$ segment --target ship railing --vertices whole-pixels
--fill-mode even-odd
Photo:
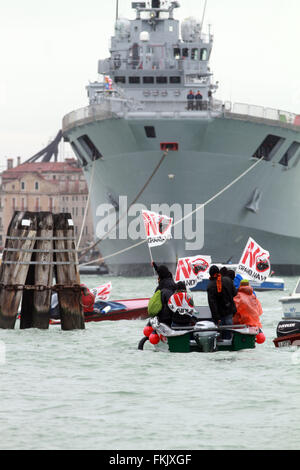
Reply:
[[[224,103],[224,109],[225,113],[228,112],[233,114],[267,120],[277,121],[283,124],[300,126],[299,115],[290,112],[277,109],[259,106],[250,104],[242,103],[232,103],[228,101]]]
[[[76,110],[65,116],[63,120],[63,130],[65,131],[77,124],[91,122],[97,120],[112,118],[117,118],[121,116],[125,116],[129,113],[154,113],[159,117],[175,116],[179,113],[190,114],[192,117],[197,112],[201,112],[203,116],[222,115],[225,117],[247,117],[257,120],[277,121],[282,127],[300,126],[300,117],[293,113],[270,108],[266,108],[259,106],[241,103],[232,103],[228,101],[224,102],[219,100],[213,99],[208,101],[203,100],[200,110],[194,106],[189,109],[189,103],[183,99],[167,101],[162,101],[150,99],[139,101],[133,98],[129,99],[120,98],[113,95],[102,95],[98,102],[87,107]]]
[[[96,101],[89,106],[75,110],[67,115],[63,119],[63,130],[66,131],[75,124],[80,125],[80,123],[85,123],[105,119],[117,117],[121,113],[125,114],[129,111],[138,111],[143,109],[143,105],[134,99],[127,99],[118,97],[114,94],[106,93],[97,97],[97,101]]]
[[[98,69],[105,75],[109,75],[111,70],[115,72],[132,71],[145,71],[160,70],[164,71],[169,70],[177,70],[182,71],[186,70],[198,72],[202,64],[207,63],[207,61],[202,61],[198,58],[199,59],[183,58],[170,58],[158,59],[152,58],[152,60],[148,62],[143,62],[143,58],[141,56],[139,60],[135,59],[120,59],[118,63],[112,61],[110,67],[106,64],[102,66]]]
[[[193,106],[193,109],[189,109],[189,104],[187,100],[169,101],[146,100],[140,102],[134,99],[124,99],[112,97],[107,98],[102,96],[97,103],[91,104],[90,106],[76,110],[70,113],[63,118],[63,131],[69,130],[75,124],[85,123],[103,119],[114,118],[134,112],[145,112],[156,113],[158,117],[170,113],[174,116],[178,113],[187,113],[185,112],[195,113],[200,111],[204,115],[209,116],[211,112],[221,114],[224,110],[223,102],[216,100],[209,101],[203,100],[200,110]]]
[[[87,107],[81,108],[74,111],[66,115],[63,119],[63,131],[66,131],[76,123],[80,125],[81,122],[84,123],[93,121],[99,119],[105,119],[109,117],[113,117],[111,104],[110,101],[104,101],[99,104],[93,104]]]

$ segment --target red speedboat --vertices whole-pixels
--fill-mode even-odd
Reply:
[[[300,334],[293,334],[295,335],[290,335],[282,336],[277,338],[273,341],[276,347],[277,348],[293,346],[300,346]]]
[[[97,308],[96,312],[90,313],[85,313],[85,322],[115,321],[122,320],[129,320],[144,319],[148,318],[148,308],[149,298],[144,298],[138,299],[119,300],[111,302],[105,302],[97,303],[96,306],[102,308]],[[51,319],[50,322],[51,325],[56,325],[60,324],[60,319]]]

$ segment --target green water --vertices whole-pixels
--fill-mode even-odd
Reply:
[[[5,361],[0,365],[1,388],[0,397],[0,449],[160,449],[186,450],[209,449],[300,449],[300,387],[300,351],[295,348],[275,349],[273,342],[277,324],[281,317],[281,306],[278,301],[283,292],[258,293],[264,309],[263,326],[268,341],[254,350],[235,353],[222,352],[208,355],[195,353],[184,355],[156,353],[148,346],[145,351],[137,351],[137,345],[142,336],[145,321],[130,321],[91,323],[86,325],[86,331],[63,332],[55,325],[48,331],[20,331],[17,326],[15,331],[0,331],[0,340],[6,351]],[[155,286],[154,279],[135,279],[113,278],[112,299],[150,296]],[[92,288],[111,279],[105,277],[86,277],[82,279]],[[296,278],[286,278],[286,289],[289,293],[296,283]],[[205,304],[206,293],[193,295],[198,304]]]

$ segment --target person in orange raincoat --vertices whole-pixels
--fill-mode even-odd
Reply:
[[[244,325],[261,328],[262,326],[260,318],[263,313],[261,304],[253,292],[253,288],[249,285],[249,281],[245,280],[242,280],[238,293],[234,300],[237,310],[237,312],[233,319],[233,323],[237,325]]]
[[[85,314],[92,313],[93,313],[94,309],[95,297],[85,284],[81,284],[81,287],[83,287],[82,295],[81,300],[84,311]]]

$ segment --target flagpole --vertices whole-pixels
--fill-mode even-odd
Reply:
[[[148,247],[150,256],[151,262],[153,268],[154,276],[158,275],[157,274],[153,265],[154,263],[152,252],[150,246],[148,242]]]

